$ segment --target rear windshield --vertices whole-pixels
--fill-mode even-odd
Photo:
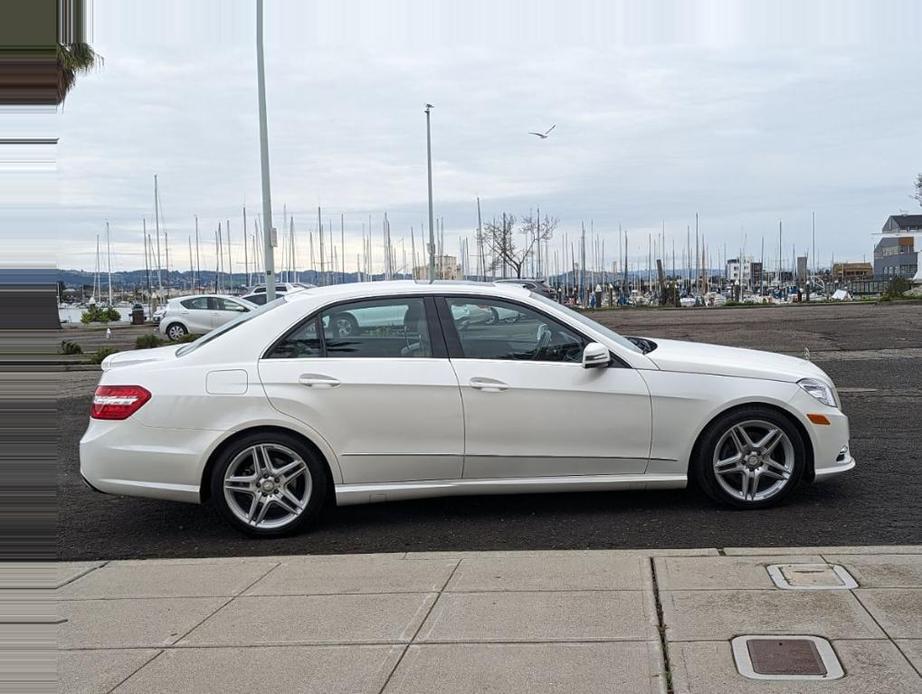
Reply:
[[[211,331],[194,341],[177,349],[176,356],[179,357],[188,354],[204,344],[210,342],[240,325],[260,315],[262,315],[287,302],[285,297],[278,297],[273,301],[247,312],[241,314],[229,322]]]

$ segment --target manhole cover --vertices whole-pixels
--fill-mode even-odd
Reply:
[[[768,573],[777,587],[792,590],[846,590],[858,587],[857,583],[845,568],[839,565],[829,564],[799,564],[778,564],[766,566]]]
[[[830,680],[844,677],[844,672],[829,642],[819,637],[811,636],[792,636],[753,635],[734,638],[731,644],[737,668],[742,675],[752,679],[787,680]]]

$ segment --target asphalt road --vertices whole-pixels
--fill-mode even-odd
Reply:
[[[717,508],[696,490],[451,498],[329,509],[316,529],[298,536],[275,540],[251,540],[226,527],[209,507],[99,495],[83,487],[78,476],[77,443],[85,428],[95,373],[64,374],[60,399],[59,554],[63,560],[94,559],[466,550],[577,549],[815,545],[922,544],[922,304],[668,311],[615,311],[597,316],[625,334],[679,338],[802,354],[804,349],[837,381],[852,428],[852,449],[859,467],[840,478],[799,489],[782,507],[759,511],[738,512]]]

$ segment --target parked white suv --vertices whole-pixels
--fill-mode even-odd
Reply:
[[[193,295],[172,299],[167,303],[159,324],[159,331],[171,340],[179,340],[188,334],[203,334],[228,322],[239,316],[256,308],[254,304],[240,298],[221,295]]]

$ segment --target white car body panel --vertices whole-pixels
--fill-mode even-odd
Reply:
[[[100,385],[139,385],[151,391],[151,399],[125,421],[92,420],[80,444],[81,473],[93,487],[105,492],[199,502],[208,461],[220,445],[235,435],[257,427],[276,427],[294,432],[314,444],[328,464],[339,504],[428,496],[586,489],[680,488],[686,484],[689,457],[696,438],[712,418],[737,404],[762,403],[788,411],[805,431],[812,449],[817,480],[855,466],[848,449],[848,419],[839,409],[822,404],[795,383],[806,376],[833,383],[818,367],[803,360],[755,351],[656,339],[658,348],[647,356],[616,341],[603,330],[574,321],[565,309],[533,299],[526,290],[512,286],[400,282],[343,285],[297,292],[265,314],[235,325],[227,335],[202,343],[115,354],[105,360]],[[609,368],[584,369],[580,364],[491,360],[418,358],[392,359],[262,359],[267,348],[315,310],[336,302],[410,294],[480,296],[522,303],[551,316],[609,349],[618,362]],[[496,393],[470,387],[473,378],[492,378],[510,386]],[[334,378],[340,385],[316,388],[298,382],[303,374]],[[829,426],[811,425],[806,413],[825,414]]]
[[[463,414],[457,380],[448,359],[390,359],[384,370],[379,359],[317,358],[313,359],[262,359],[259,363],[259,374],[269,400],[275,409],[323,431],[326,439],[338,453],[345,483],[385,482],[397,480],[452,479],[461,476],[464,450]],[[318,385],[303,385],[302,380],[316,382]],[[330,380],[334,385],[326,386],[323,380]]]
[[[651,407],[648,388],[636,370],[615,368],[586,369],[581,364],[469,359],[452,359],[464,401],[465,445],[464,478],[499,478],[615,474],[640,474],[645,471],[650,453]]]

